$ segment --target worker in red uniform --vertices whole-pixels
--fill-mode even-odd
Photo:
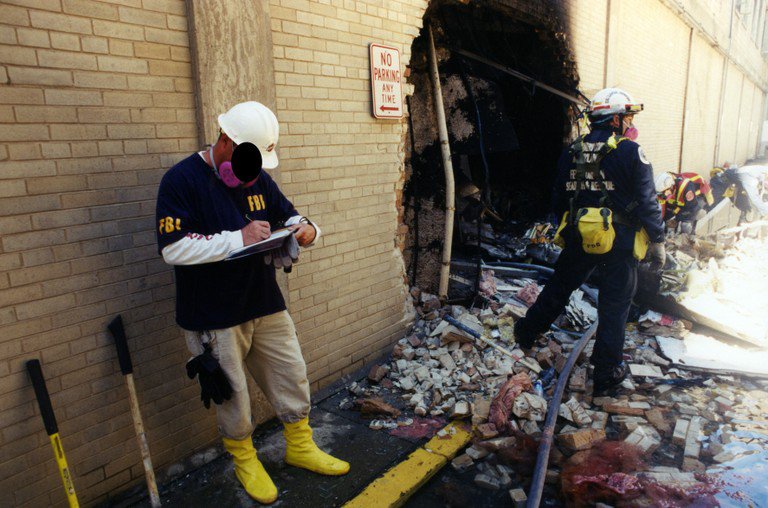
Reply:
[[[714,201],[710,185],[697,173],[687,172],[675,174],[669,172],[665,172],[658,175],[655,180],[655,184],[658,200],[661,206],[664,221],[669,229],[675,229],[679,224],[682,232],[689,233],[695,231],[695,223],[705,215],[707,207],[712,205]]]

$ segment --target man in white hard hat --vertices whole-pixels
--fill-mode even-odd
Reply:
[[[349,471],[349,464],[322,452],[314,443],[308,421],[310,398],[306,369],[294,326],[276,281],[275,267],[289,268],[298,256],[298,245],[310,246],[320,237],[319,228],[297,212],[266,171],[279,165],[275,148],[278,141],[279,125],[273,112],[261,103],[251,101],[238,104],[217,118],[221,133],[214,145],[179,162],[166,173],[161,182],[157,202],[157,236],[159,251],[165,261],[174,266],[177,292],[176,321],[184,331],[188,348],[195,357],[187,363],[188,375],[199,379],[202,399],[207,408],[214,400],[218,426],[225,448],[233,455],[236,476],[251,497],[260,503],[269,504],[277,499],[277,489],[258,459],[251,437],[254,427],[246,379],[246,368],[266,396],[283,424],[286,441],[286,463],[326,475],[343,475]],[[225,260],[233,250],[267,239],[277,226],[285,226],[293,231],[284,245],[274,251]]]
[[[663,264],[665,257],[664,230],[654,188],[652,168],[639,144],[635,142],[637,131],[633,124],[633,117],[643,109],[643,105],[635,102],[627,92],[616,88],[608,88],[597,92],[587,111],[592,131],[575,141],[564,150],[558,163],[558,174],[553,188],[552,207],[558,217],[564,217],[563,233],[564,247],[555,266],[555,272],[525,316],[515,323],[515,338],[524,350],[532,347],[538,335],[546,331],[564,309],[573,291],[583,284],[594,270],[600,272],[598,312],[598,327],[591,362],[594,366],[594,389],[596,393],[611,390],[623,381],[627,373],[623,358],[626,322],[632,298],[636,289],[638,260],[646,255],[647,240],[651,241],[650,258],[657,265]],[[599,209],[607,232],[607,217],[611,216],[615,237],[608,251],[595,253],[588,249],[599,244],[585,246],[575,220],[595,209]]]

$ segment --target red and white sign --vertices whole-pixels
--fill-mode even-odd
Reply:
[[[371,79],[373,114],[376,118],[403,118],[403,105],[401,80],[402,76],[400,61],[400,51],[396,48],[373,43],[369,46],[370,54]]]

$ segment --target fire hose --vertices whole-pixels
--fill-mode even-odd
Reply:
[[[546,475],[547,467],[560,405],[570,374],[576,362],[586,345],[596,332],[598,324],[597,319],[593,324],[588,328],[577,342],[572,350],[560,375],[547,411],[542,436],[539,443],[537,459],[526,508],[536,508],[540,505]]]
[[[578,358],[597,331],[598,323],[596,319],[593,324],[582,334],[569,355],[565,365],[560,373],[553,395],[548,407],[541,439],[539,443],[536,465],[526,506],[530,508],[538,508],[541,501],[548,463],[554,435],[555,426],[559,413],[560,404],[572,370]],[[504,267],[519,269],[529,269],[537,271],[543,275],[552,276],[555,269],[533,264],[509,262],[501,262],[490,265],[483,265],[487,268]],[[583,284],[580,289],[597,303],[598,291]],[[446,316],[447,320],[455,326],[461,324]],[[461,327],[465,332],[470,330],[465,327]]]

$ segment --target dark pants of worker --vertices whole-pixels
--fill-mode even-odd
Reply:
[[[596,375],[604,375],[613,369],[622,361],[626,322],[631,304],[637,285],[637,263],[631,251],[615,249],[607,254],[599,255],[585,254],[579,245],[575,247],[565,246],[555,266],[555,272],[525,316],[515,324],[515,336],[522,347],[531,347],[539,333],[547,331],[556,318],[563,312],[572,292],[585,282],[595,269],[599,271],[598,326],[596,334],[596,341],[591,361],[595,366]]]

